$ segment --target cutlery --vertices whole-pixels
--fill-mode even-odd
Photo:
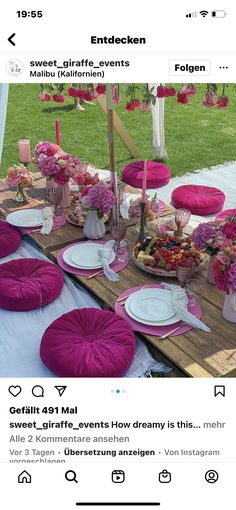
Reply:
[[[100,270],[87,277],[87,279],[90,279],[98,275],[103,274],[103,270]]]
[[[160,339],[164,339],[176,332],[183,327],[187,325],[186,323],[182,323],[182,324],[176,327],[167,333],[161,336]]]

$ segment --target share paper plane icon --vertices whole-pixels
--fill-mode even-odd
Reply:
[[[62,396],[65,391],[67,387],[68,386],[55,386],[55,388],[56,388],[58,392],[60,397]]]

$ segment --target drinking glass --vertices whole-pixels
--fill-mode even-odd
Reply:
[[[191,212],[189,210],[185,209],[176,209],[175,214],[175,221],[177,229],[175,232],[175,235],[181,237],[183,234],[183,229],[189,222],[191,216]]]
[[[182,288],[186,288],[187,283],[190,281],[194,274],[196,269],[196,265],[195,265],[194,261],[187,259],[181,259],[183,260],[179,260],[176,264],[176,274],[181,287]]]
[[[121,254],[121,250],[123,254],[123,250],[121,246],[121,242],[124,238],[126,234],[127,228],[127,221],[122,218],[118,218],[118,222],[113,223],[111,226],[111,233],[112,237],[116,242],[115,246],[115,250],[116,256],[122,255]]]
[[[47,190],[47,196],[48,200],[52,206],[54,216],[59,216],[62,214],[58,207],[62,199],[62,191],[61,187],[55,187],[57,188],[52,188]]]

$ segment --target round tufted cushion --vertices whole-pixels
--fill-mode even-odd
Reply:
[[[216,219],[223,219],[228,216],[236,216],[236,209],[228,209],[226,210],[225,210],[219,213],[216,217]]]
[[[165,165],[161,163],[150,161],[148,161],[147,166],[147,189],[153,189],[161,187],[168,184],[170,178],[171,172],[169,168]],[[138,161],[129,164],[123,168],[122,175],[122,180],[126,183],[134,187],[142,188],[143,178],[144,161]]]
[[[15,311],[28,311],[40,308],[52,302],[60,295],[63,285],[63,277],[61,271],[52,263],[35,259],[23,259],[13,260],[0,265],[0,308]]]
[[[193,185],[184,185],[177,188],[172,192],[171,199],[172,203],[175,208],[182,208],[190,210],[192,214],[201,215],[201,216],[208,215],[215,213],[221,210],[224,206],[225,196],[223,192],[216,188],[207,186]]]
[[[86,308],[78,310],[77,309],[65,314],[56,320],[48,327],[43,336],[41,341],[40,354],[42,360],[49,370],[61,377],[119,377],[124,375],[130,366],[134,357],[136,345],[135,337],[131,328],[126,321],[110,311]]]
[[[0,220],[0,258],[3,258],[16,251],[20,243],[21,239],[21,235],[19,231],[9,224],[7,222]]]

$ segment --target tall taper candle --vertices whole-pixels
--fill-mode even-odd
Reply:
[[[146,203],[147,198],[146,197],[146,193],[147,177],[147,160],[145,160],[144,163],[143,177],[142,190],[142,203]]]
[[[18,142],[19,154],[19,161],[26,164],[30,162],[31,158],[30,153],[30,141],[28,140],[21,140]]]
[[[59,119],[56,119],[55,128],[56,126],[56,144],[60,146],[60,128]]]

